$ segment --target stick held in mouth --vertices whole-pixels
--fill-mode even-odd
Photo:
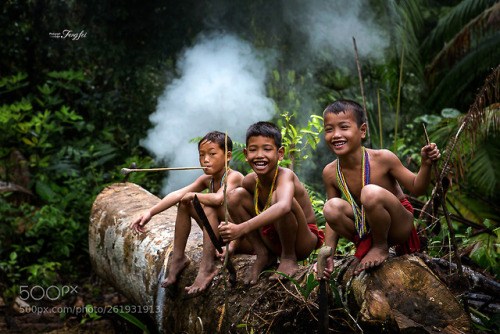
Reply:
[[[204,169],[208,167],[173,167],[171,168],[160,168],[142,169],[138,169],[122,168],[121,170],[121,174],[126,175],[127,175],[134,172],[155,172],[164,171],[181,170],[185,170]]]

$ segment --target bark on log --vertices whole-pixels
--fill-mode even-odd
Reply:
[[[148,233],[136,235],[128,228],[133,220],[144,210],[157,203],[159,199],[135,184],[129,183],[119,183],[108,187],[96,198],[91,212],[89,232],[89,254],[94,271],[102,278],[109,282],[137,306],[136,312],[148,313],[161,332],[213,333],[229,331],[225,326],[226,314],[231,332],[256,332],[293,333],[314,332],[318,327],[317,314],[318,309],[316,289],[306,299],[294,284],[277,282],[273,283],[262,277],[254,287],[242,287],[243,278],[254,257],[249,255],[237,255],[232,259],[239,275],[237,284],[229,289],[229,310],[225,310],[223,276],[220,271],[206,291],[195,297],[187,296],[184,292],[184,287],[191,284],[196,276],[202,253],[202,231],[194,224],[185,250],[192,262],[183,272],[173,293],[167,295],[166,290],[160,287],[160,282],[164,279],[172,249],[176,209],[172,208],[154,217],[146,227]],[[429,332],[429,328],[436,330],[448,330],[457,329],[468,332],[468,318],[449,291],[422,262],[409,257],[389,259],[381,268],[351,279],[347,275],[347,263],[340,269],[339,284],[347,297],[345,301],[351,315],[358,318],[361,326],[368,329],[383,329],[387,332]],[[332,295],[329,301],[330,329],[342,332],[355,331],[355,325],[347,317]],[[311,266],[301,266],[295,278],[305,290],[307,276],[311,271]],[[246,327],[235,328],[243,323]]]
[[[358,315],[359,321],[363,328],[374,332],[391,331],[406,333],[431,333],[437,330],[452,333],[466,333],[470,331],[470,319],[449,290],[417,255],[404,255],[399,257],[389,258],[378,269],[368,272],[363,272],[357,276],[350,276],[348,269],[339,274],[338,280],[342,282],[340,292],[348,309]]]

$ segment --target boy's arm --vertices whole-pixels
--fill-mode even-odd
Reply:
[[[191,184],[185,187],[172,192],[167,195],[158,203],[145,212],[131,224],[130,229],[132,229],[136,232],[145,232],[143,229],[144,225],[148,223],[151,218],[155,215],[169,208],[179,202],[186,193],[191,192],[198,192],[203,190],[206,188],[204,180],[207,176],[203,175],[198,178]]]
[[[215,193],[204,193],[188,192],[182,197],[182,201],[191,201],[196,194],[201,203],[208,206],[218,207],[223,205],[224,197],[224,185]],[[227,188],[226,192],[229,193],[234,189],[241,186],[242,181],[243,177],[242,174],[236,171],[232,171],[229,175],[227,181]]]
[[[403,166],[399,159],[391,152],[387,155],[387,160],[390,165],[389,169],[391,173],[400,184],[414,195],[421,195],[425,194],[431,179],[431,167],[433,162],[439,159],[441,155],[435,143],[430,144],[425,146],[421,150],[421,166],[417,175],[416,175]]]
[[[266,210],[260,214],[241,224],[240,225],[243,230],[244,234],[246,234],[251,231],[256,230],[270,224],[284,215],[292,211],[292,201],[294,197],[294,175],[292,171],[282,168],[276,181],[276,187],[274,193],[277,201]]]

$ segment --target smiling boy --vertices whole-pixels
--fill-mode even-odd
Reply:
[[[395,154],[387,150],[366,149],[361,144],[366,135],[366,126],[364,112],[360,105],[355,102],[347,100],[339,100],[329,105],[324,112],[325,140],[332,151],[337,155],[337,159],[326,166],[323,171],[323,178],[328,198],[324,208],[324,215],[327,223],[325,227],[325,244],[335,250],[340,236],[344,237],[356,244],[357,249],[355,254],[357,261],[353,274],[358,274],[362,271],[379,265],[389,256],[389,247],[396,245],[397,255],[418,251],[420,244],[413,222],[413,209],[399,185],[416,195],[424,194],[430,182],[432,162],[440,158],[439,150],[434,143],[424,146],[421,150],[421,167],[417,175],[405,168]],[[333,269],[333,254],[324,275],[329,277]],[[346,199],[342,199],[342,194]]]
[[[242,174],[229,168],[226,176],[225,163],[231,160],[232,140],[227,138],[228,151],[225,157],[225,133],[214,131],[202,138],[198,144],[200,166],[205,167],[204,173],[191,184],[167,195],[160,202],[144,213],[131,224],[130,229],[133,229],[136,233],[145,232],[144,227],[154,215],[159,213],[174,205],[179,203],[175,225],[172,263],[167,278],[161,283],[161,287],[169,287],[176,283],[178,276],[183,269],[189,265],[190,260],[185,253],[185,249],[188,237],[191,230],[191,217],[203,228],[195,211],[192,202],[195,194],[204,206],[204,210],[210,223],[216,235],[218,231],[217,227],[221,221],[226,220],[223,205],[223,186],[224,178],[227,178],[227,188],[228,192],[240,186],[243,178]],[[208,286],[217,272],[215,264],[215,249],[206,231],[203,233],[203,255],[197,277],[191,286],[185,288],[189,295],[205,290]],[[207,193],[200,193],[206,189],[210,191]]]
[[[243,179],[242,186],[231,192],[228,197],[228,205],[234,224],[220,224],[219,228],[222,238],[226,242],[245,236],[252,245],[257,256],[249,275],[245,280],[245,284],[256,284],[260,273],[263,269],[276,261],[276,257],[280,256],[280,263],[277,270],[289,276],[293,275],[298,269],[297,260],[302,260],[308,257],[312,250],[321,246],[324,238],[323,231],[318,230],[312,205],[306,190],[295,174],[289,169],[278,166],[278,162],[284,158],[284,149],[281,145],[281,132],[274,124],[267,122],[259,122],[250,126],[246,134],[246,147],[244,151],[245,157],[254,172],[249,174]],[[279,276],[273,275],[270,279],[277,279]]]

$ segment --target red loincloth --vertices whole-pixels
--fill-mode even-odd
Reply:
[[[399,256],[405,254],[409,254],[418,251],[420,248],[420,240],[417,233],[416,228],[413,226],[411,233],[406,242],[395,246],[396,255]],[[372,247],[372,242],[371,233],[369,233],[361,240],[358,235],[355,235],[354,242],[356,247],[356,251],[354,255],[359,259],[362,259]],[[405,198],[400,200],[401,204],[410,212],[413,214],[414,212],[413,208],[410,202]]]
[[[278,232],[276,230],[273,224],[270,224],[262,228],[262,235],[270,240],[274,246],[276,254],[281,254],[282,250]],[[308,224],[310,231],[318,237],[317,243],[315,249],[319,249],[323,244],[325,238],[324,231],[319,229],[314,223],[310,223],[312,224]]]

